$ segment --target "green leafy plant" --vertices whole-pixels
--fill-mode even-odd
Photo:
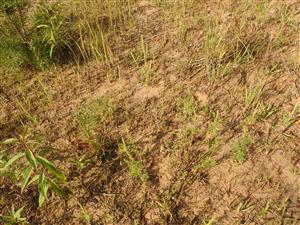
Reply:
[[[2,221],[3,221],[5,225],[24,224],[26,223],[26,218],[22,218],[22,214],[24,207],[21,208],[17,210],[16,211],[13,204],[11,208],[11,209],[8,215],[6,215],[2,216]]]
[[[220,112],[215,112],[213,116],[213,120],[210,125],[208,130],[208,134],[210,137],[214,137],[218,136],[221,128],[221,119],[219,113]]]
[[[215,166],[217,164],[215,160],[210,157],[207,157],[206,160],[205,158],[201,164],[201,167],[204,169],[208,169]]]
[[[27,6],[28,1],[24,0],[0,0],[0,65],[4,66],[8,71],[18,71],[22,67],[26,65],[29,61],[28,40],[28,33],[25,26],[25,13]]]
[[[84,155],[80,157],[76,157],[74,160],[70,161],[72,162],[72,164],[76,170],[80,171],[88,166],[91,162],[91,160],[87,158],[86,159],[86,155]]]
[[[71,51],[70,44],[70,38],[67,32],[67,22],[62,13],[60,8],[58,4],[52,4],[45,2],[43,2],[37,5],[37,11],[34,16],[34,31],[31,38],[30,48],[34,54],[40,66],[44,66],[50,64],[52,61]]]
[[[64,17],[58,4],[50,3],[44,1],[37,3],[32,2],[29,0],[0,0],[0,64],[10,71],[19,70],[28,65],[33,65],[41,68],[45,68],[56,60],[64,58],[67,59],[66,54],[71,54],[73,52],[69,45],[70,37],[68,34],[68,28],[66,19]],[[31,12],[32,16],[28,13]]]
[[[10,146],[12,146],[19,151],[15,154],[9,154],[6,150],[6,157],[2,157],[0,161],[0,175],[6,175],[11,171],[21,171],[21,176],[16,176],[20,182],[21,192],[23,192],[26,188],[32,184],[37,184],[39,193],[39,197],[38,201],[40,207],[47,198],[48,194],[48,189],[51,188],[58,196],[64,197],[65,193],[61,187],[56,183],[66,181],[66,178],[62,171],[51,162],[47,159],[45,157],[48,153],[54,150],[53,148],[46,146],[41,145],[39,141],[32,138],[32,135],[28,134],[23,136],[21,135],[16,138],[10,138],[5,140],[0,144],[8,150]]]
[[[7,71],[11,72],[18,71],[24,66],[29,63],[28,62],[28,51],[26,50],[26,46],[19,40],[15,38],[9,37],[1,37],[0,35],[0,65],[4,66],[5,67]]]

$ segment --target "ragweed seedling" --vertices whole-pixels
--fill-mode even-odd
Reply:
[[[244,136],[238,140],[232,147],[233,156],[236,161],[240,163],[241,163],[245,162],[248,151],[250,147],[253,143],[253,140],[248,136]]]
[[[80,171],[86,167],[90,162],[91,164],[91,160],[86,158],[86,155],[84,155],[80,157],[77,157],[73,160],[71,161],[73,165],[76,169],[76,170]]]
[[[145,85],[149,85],[150,81],[153,71],[153,66],[152,62],[147,62],[149,63],[144,64],[140,71],[140,73],[142,80]]]
[[[90,224],[92,219],[92,217],[88,211],[81,205],[83,204],[78,203],[79,206],[81,210],[82,219],[85,223]]]
[[[179,12],[177,15],[178,18],[177,19],[180,32],[183,37],[184,37],[187,29],[186,18],[187,5],[187,1],[186,0],[182,0],[181,2],[180,0],[179,7],[180,7]]]
[[[134,52],[131,52],[131,57],[133,61],[136,66],[141,66],[139,73],[140,73],[141,78],[142,82],[146,85],[148,85],[150,81],[152,73],[153,73],[153,63],[154,65],[153,59],[153,55],[152,57],[149,50],[149,46],[146,44],[143,36],[141,36],[140,39],[140,45],[138,49]]]
[[[31,103],[29,99],[25,99],[22,101],[18,100],[20,99],[15,99],[15,102],[17,107],[20,112],[22,112],[25,117],[34,124],[37,124],[38,122],[37,116],[33,114],[32,114],[30,109],[31,107]]]
[[[215,218],[214,217],[208,220],[209,221],[205,220],[203,223],[203,225],[213,225],[215,221]]]
[[[221,119],[219,113],[219,112],[215,113],[214,112],[213,119],[212,123],[211,123],[208,131],[208,135],[211,137],[216,137],[218,135],[221,128],[220,125],[221,127]]]
[[[48,189],[51,188],[58,196],[64,197],[65,194],[62,188],[60,188],[57,182],[65,182],[66,178],[62,171],[46,158],[45,157],[46,154],[56,149],[47,146],[43,146],[39,141],[34,139],[31,134],[25,134],[27,135],[7,139],[1,142],[1,147],[2,145],[4,149],[8,149],[12,146],[20,151],[13,155],[9,155],[5,159],[1,159],[1,163],[0,174],[5,176],[10,170],[21,170],[21,177],[17,177],[20,181],[21,193],[31,184],[36,183],[38,187],[39,195],[38,203],[40,207],[48,197]]]
[[[41,78],[42,77],[38,77],[37,80],[39,84],[41,89],[42,89],[46,102],[50,104],[51,103],[53,102],[52,95],[48,88]]]
[[[76,119],[80,130],[85,138],[86,138],[90,141],[94,142],[96,138],[95,135],[96,131],[99,126],[99,125],[103,125],[113,120],[116,109],[116,108],[113,102],[107,97],[104,97],[100,99],[92,102],[92,103],[87,106],[79,108],[79,109],[76,114]]]
[[[203,161],[201,164],[201,167],[204,169],[208,169],[216,165],[216,161],[210,157],[208,157],[204,160]]]
[[[143,36],[141,36],[140,39],[140,45],[135,52],[131,52],[131,57],[134,63],[138,66],[143,64],[144,66],[152,60],[152,57],[150,53],[149,47],[145,41]]]
[[[198,132],[198,128],[194,125],[187,124],[180,130],[178,143],[177,148],[184,148],[182,147],[187,146],[191,147],[192,145],[193,140],[197,134]]]
[[[125,163],[126,163],[128,167],[129,173],[132,177],[136,178],[143,182],[145,182],[147,181],[149,177],[147,172],[144,167],[143,162],[135,159],[133,156],[134,152],[136,151],[135,147],[131,145],[129,146],[126,144],[124,139],[122,137],[122,142],[119,147],[119,151],[124,154],[125,154]]]
[[[248,116],[244,119],[244,123],[245,127],[243,128],[248,128],[246,127],[255,124],[257,121],[267,119],[277,112],[277,110],[273,105],[264,103],[265,102],[258,102],[258,103],[255,108],[254,108],[250,111]]]
[[[270,209],[270,201],[267,201],[266,205],[262,208],[261,208],[260,212],[260,216],[263,218],[265,218],[267,215]]]
[[[207,157],[201,161],[202,162],[194,166],[194,169],[198,170],[198,169],[202,170],[206,170],[211,168],[215,166],[218,163],[215,160],[210,157]]]
[[[193,120],[196,117],[197,113],[197,105],[195,97],[193,96],[191,92],[189,92],[185,97],[181,99],[178,105],[179,110],[185,119],[189,120]]]

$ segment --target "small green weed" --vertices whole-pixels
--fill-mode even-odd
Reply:
[[[215,113],[214,112],[213,119],[213,120],[210,125],[208,130],[208,134],[210,137],[214,137],[218,136],[221,128],[221,123],[222,121],[220,117],[219,112]]]
[[[201,167],[205,169],[208,169],[216,165],[216,161],[213,159],[209,157],[207,158],[201,163]]]
[[[294,123],[296,118],[298,118],[300,115],[300,113],[298,113],[299,109],[298,111],[300,102],[300,100],[293,108],[291,112],[286,112],[283,114],[282,121],[285,127],[288,127]]]
[[[203,225],[211,225],[215,224],[214,221],[215,223],[215,218],[214,217],[210,219],[207,221],[206,219],[203,223]]]
[[[84,155],[80,157],[77,157],[73,160],[71,161],[73,166],[74,166],[77,171],[80,171],[86,167],[91,163],[91,159],[86,158],[86,156]]]
[[[107,97],[104,97],[100,99],[93,102],[87,106],[80,108],[76,114],[76,119],[79,127],[85,138],[89,140],[94,140],[95,138],[95,133],[99,125],[104,125],[108,122],[113,121],[116,108],[113,102]]]
[[[193,124],[187,124],[180,130],[178,143],[177,148],[177,149],[181,149],[187,147],[191,147],[194,139],[195,137],[198,133],[198,127]]]
[[[143,183],[147,181],[149,177],[146,170],[145,169],[142,161],[136,160],[133,156],[133,155],[136,151],[136,147],[132,144],[127,145],[125,142],[125,141],[122,137],[122,143],[120,144],[119,151],[124,154],[125,154],[125,163],[126,163],[128,167],[129,173],[133,178],[135,178],[139,179]]]
[[[4,225],[10,225],[23,224],[27,224],[26,220],[27,219],[22,217],[22,214],[24,207],[21,208],[17,210],[16,211],[13,204],[11,208],[11,209],[8,215],[0,216],[2,217],[2,221],[6,224]]]
[[[199,169],[206,170],[211,168],[215,166],[218,163],[215,160],[210,157],[206,157],[201,163],[196,165],[194,168],[195,169]]]
[[[92,217],[88,211],[81,205],[83,204],[78,203],[79,206],[81,210],[82,218],[82,219],[85,223],[90,224],[92,219]]]
[[[185,97],[181,99],[178,105],[178,108],[181,113],[186,120],[192,120],[196,117],[197,113],[197,105],[195,97],[192,94],[190,90],[189,92]]]
[[[29,54],[28,50],[24,44],[19,40],[15,38],[9,37],[1,37],[1,34],[0,36],[0,65],[2,65],[9,72],[17,72],[19,71],[28,64],[29,64]]]
[[[234,159],[238,162],[241,163],[245,162],[248,151],[248,150],[253,143],[253,140],[248,136],[243,136],[238,142],[233,145],[232,150]]]

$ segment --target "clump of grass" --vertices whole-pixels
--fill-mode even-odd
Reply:
[[[91,60],[104,61],[109,63],[113,62],[114,57],[111,46],[112,37],[129,24],[131,20],[131,9],[133,0],[105,0],[101,1],[95,0],[88,1],[70,0],[65,2],[65,7],[70,15],[76,15],[74,21],[71,25],[74,35],[74,41],[79,53],[79,60],[85,62]]]
[[[134,50],[136,51],[131,52],[131,58],[133,62],[136,66],[141,66],[140,71],[140,75],[142,82],[146,85],[148,85],[150,83],[151,77],[153,73],[153,66],[154,62],[153,57],[149,49],[149,47],[145,41],[143,36],[141,36],[140,39],[140,44],[137,49]]]
[[[260,104],[263,91],[265,84],[264,82],[263,82],[251,87],[247,90],[246,89],[245,100],[245,110],[248,111],[246,110],[250,111],[256,108],[258,104]]]
[[[29,63],[28,49],[26,49],[26,45],[25,45],[19,40],[15,38],[11,37],[0,37],[0,65],[4,67],[9,72],[19,71]]]

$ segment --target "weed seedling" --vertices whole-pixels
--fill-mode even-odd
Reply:
[[[197,113],[197,106],[195,97],[193,96],[191,92],[189,92],[179,103],[179,110],[182,114],[185,119],[191,121],[189,120],[193,120],[196,117]]]
[[[24,218],[23,219],[22,214],[24,207],[21,208],[17,210],[16,211],[13,204],[11,208],[11,209],[8,215],[4,216],[2,216],[2,221],[7,225],[26,224],[26,218]]]
[[[136,160],[133,156],[134,151],[135,153],[134,146],[128,146],[125,142],[123,138],[122,137],[122,142],[120,145],[119,150],[120,152],[125,154],[125,163],[126,163],[128,167],[129,173],[132,177],[139,179],[142,183],[146,182],[148,180],[148,176],[147,172],[144,167],[142,161]]]
[[[82,205],[83,204],[78,203],[79,206],[81,210],[81,213],[82,219],[85,223],[90,224],[92,219],[92,217],[89,213]]]
[[[283,116],[282,120],[285,127],[289,127],[290,126],[295,122],[295,118],[300,117],[300,112],[298,116],[297,114],[298,114],[297,112],[299,108],[299,104],[300,102],[298,102],[294,107],[292,111],[291,112],[287,112],[283,114]]]
[[[206,222],[205,220],[203,223],[203,225],[213,225],[215,221],[215,218],[214,217],[212,218]]]
[[[80,130],[85,138],[90,142],[96,147],[100,147],[98,146],[99,144],[96,135],[96,131],[99,127],[101,128],[100,124],[101,125],[105,127],[105,124],[110,122],[113,121],[116,108],[113,102],[107,97],[104,97],[100,99],[92,102],[92,103],[85,107],[80,108],[77,112],[76,115],[76,119]]]
[[[211,137],[215,137],[219,135],[221,123],[221,119],[219,113],[220,112],[218,112],[213,115],[213,120],[208,130],[208,136]]]
[[[253,143],[252,139],[248,136],[243,136],[238,142],[234,144],[232,148],[233,154],[234,159],[238,162],[241,163],[245,162],[248,150]]]

